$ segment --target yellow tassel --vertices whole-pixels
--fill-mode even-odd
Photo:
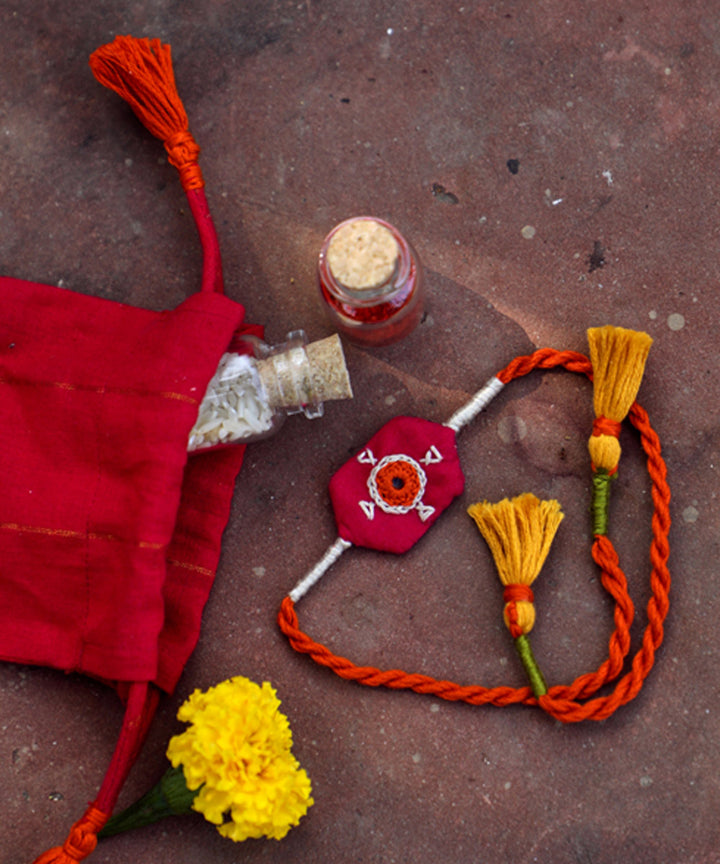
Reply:
[[[529,633],[535,622],[535,611],[531,591],[515,590],[520,586],[529,587],[537,577],[549,552],[550,546],[563,516],[558,502],[554,500],[542,501],[529,492],[511,500],[505,499],[498,503],[493,504],[486,501],[472,505],[468,510],[486,541],[493,556],[501,582],[506,588],[504,619],[513,636]],[[508,599],[508,588],[510,594],[525,595],[526,599]]]
[[[617,467],[621,453],[618,437],[619,429],[612,428],[624,420],[637,396],[649,351],[653,340],[647,333],[610,326],[588,329],[590,356],[593,371],[595,426],[588,445],[592,462],[596,469],[612,473]]]

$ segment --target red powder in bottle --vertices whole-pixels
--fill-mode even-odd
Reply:
[[[414,251],[405,238],[389,223],[373,217],[355,217],[342,222],[332,230],[323,243],[318,262],[318,277],[320,292],[333,323],[351,342],[368,347],[386,345],[397,341],[412,331],[423,315],[424,293],[422,268]]]

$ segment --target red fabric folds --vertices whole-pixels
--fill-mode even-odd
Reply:
[[[0,461],[3,490],[0,500],[0,658],[11,661],[49,666],[117,682],[152,681],[167,691],[172,690],[197,639],[202,610],[211,587],[243,448],[232,448],[187,458],[187,439],[208,382],[243,318],[243,307],[219,293],[203,290],[168,313],[144,310],[50,286],[0,277]]]

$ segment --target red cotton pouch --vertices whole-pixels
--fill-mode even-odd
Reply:
[[[263,335],[260,328],[243,325],[244,308],[224,295],[219,247],[197,162],[199,148],[188,131],[187,115],[176,91],[168,44],[126,36],[96,50],[89,62],[98,81],[120,94],[154,135],[164,142],[171,163],[178,169],[203,248],[202,288],[171,311],[150,311],[44,284],[0,277],[0,464],[5,485],[0,500],[0,659],[83,673],[113,685],[127,706],[118,742],[98,795],[62,844],[35,859],[43,864],[70,864],[90,855],[145,737],[161,691],[172,692],[199,635],[202,612],[212,585],[244,447],[231,447],[188,456],[188,439],[208,384],[222,356],[238,334]]]
[[[170,312],[152,312],[50,286],[0,277],[0,456],[5,483],[0,501],[1,655],[6,660],[55,667],[113,681],[152,680],[165,690],[172,690],[192,648],[188,628],[197,636],[199,612],[206,599],[219,554],[219,539],[240,458],[236,452],[187,457],[187,441],[205,389],[243,316],[242,307],[217,292],[199,292]]]

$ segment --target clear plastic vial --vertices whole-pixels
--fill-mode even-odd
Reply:
[[[318,259],[318,280],[321,297],[335,326],[350,341],[362,346],[379,346],[394,343],[409,334],[421,320],[424,309],[424,281],[421,263],[411,245],[393,225],[376,217],[362,216],[348,219],[337,225],[325,238]]]
[[[303,330],[289,332],[286,343],[272,347],[255,337],[246,337],[245,341],[252,354],[238,353],[224,354],[202,400],[196,422],[189,436],[188,448],[190,452],[230,444],[243,444],[263,439],[275,433],[288,415],[303,412],[308,419],[320,418],[324,412],[324,400],[352,398],[352,391],[338,335],[308,344]]]

